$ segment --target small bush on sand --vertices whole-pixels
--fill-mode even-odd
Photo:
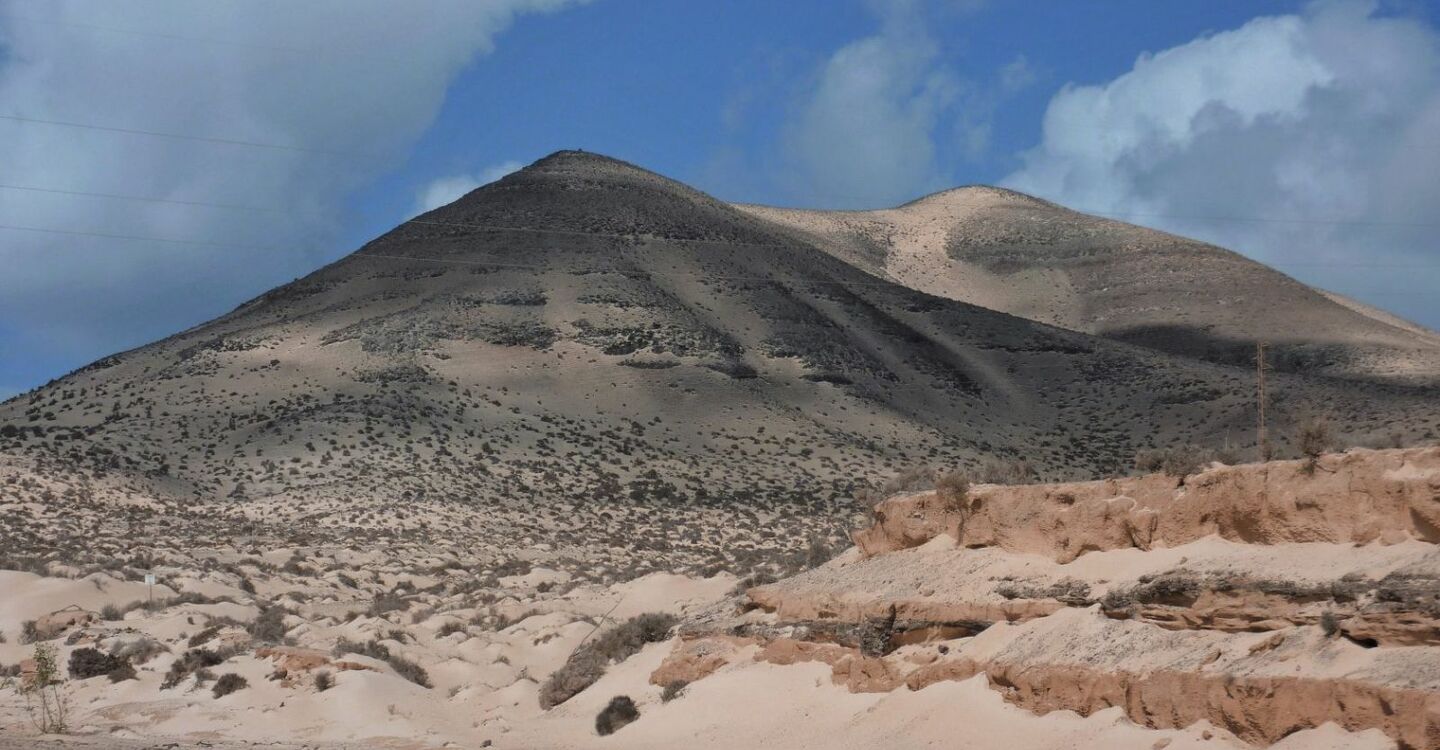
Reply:
[[[397,655],[393,655],[385,661],[401,676],[415,684],[427,689],[433,687],[429,679],[427,671],[417,663]]]
[[[391,611],[403,611],[409,608],[409,603],[398,590],[377,595],[373,600],[367,612],[368,616],[379,617]]]
[[[667,703],[679,696],[689,684],[686,680],[676,680],[665,685],[662,691],[661,696],[662,703]]]
[[[118,643],[112,646],[110,650],[111,655],[132,664],[143,664],[158,655],[169,651],[168,647],[156,640],[147,637],[143,637],[135,640]]]
[[[87,679],[108,674],[125,664],[124,660],[92,648],[86,647],[72,651],[68,661],[68,671],[71,679]]]
[[[590,686],[604,674],[610,663],[620,662],[640,651],[646,644],[665,640],[678,619],[669,614],[649,613],[632,618],[578,647],[562,667],[550,676],[540,688],[539,698],[541,707],[547,710],[562,703]]]
[[[638,719],[640,715],[637,707],[630,697],[624,695],[620,695],[612,698],[605,708],[600,711],[596,719],[596,732],[602,736],[607,736]]]
[[[106,675],[112,683],[117,683],[129,680],[138,679],[137,671],[131,663],[127,661],[123,661]]]
[[[213,650],[201,648],[189,650],[174,661],[161,684],[160,689],[169,689],[175,687],[192,674],[199,674],[209,667],[219,665],[239,651],[229,649]]]
[[[32,644],[40,640],[39,634],[35,620],[27,620],[22,623],[19,644]]]
[[[422,687],[428,688],[432,687],[426,670],[418,664],[392,652],[376,638],[366,642],[356,642],[341,637],[332,651],[336,657],[351,653],[365,656],[386,662],[402,677]]]
[[[460,621],[448,621],[441,626],[437,631],[437,638],[442,638],[457,633],[462,633],[466,632],[466,627],[464,623]]]
[[[971,485],[970,477],[966,473],[958,471],[940,473],[936,478],[935,483],[936,492],[945,505],[947,509],[959,510],[968,498]]]
[[[324,692],[334,686],[334,677],[329,671],[320,671],[314,674],[314,686],[318,692]]]
[[[271,605],[264,608],[248,628],[250,635],[255,639],[262,642],[279,644],[284,642],[288,631],[284,621],[287,611],[280,607]]]
[[[65,733],[68,729],[68,717],[70,709],[70,698],[66,684],[60,674],[55,647],[41,643],[35,645],[32,657],[35,664],[35,670],[31,678],[21,684],[20,692],[24,700],[24,710],[38,732],[45,734]]]
[[[213,696],[218,699],[242,689],[248,687],[248,682],[243,676],[233,673],[228,673],[219,677],[212,689]]]

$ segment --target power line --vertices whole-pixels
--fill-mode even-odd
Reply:
[[[294,52],[306,52],[304,49],[284,46],[189,36],[159,32],[117,28],[92,24],[14,16],[6,16],[6,20],[84,29],[94,31],[196,42],[206,44],[214,44]]]
[[[1070,208],[1069,210],[1085,214],[1114,218],[1142,218],[1184,220],[1298,224],[1333,225],[1393,226],[1421,228],[1440,227],[1440,223],[1428,222],[1405,222],[1353,219],[1310,219],[1226,216],[1209,216],[1168,214],[1107,212],[1081,208]]]
[[[0,229],[138,241],[229,247],[267,251],[279,251],[281,247],[198,240],[22,226],[0,224]],[[489,231],[615,238],[630,241],[638,239],[635,235],[608,232],[507,226],[503,225],[411,220],[400,225],[413,224],[467,228]],[[552,270],[549,266],[457,259],[433,258],[366,252],[362,250],[352,253],[348,257],[370,257],[421,262],[542,270]],[[777,249],[789,249],[797,246],[778,243],[762,243],[734,240],[656,237],[655,241],[730,247],[755,247]],[[1299,263],[1284,263],[1289,267],[1325,267],[1430,270],[1440,269],[1440,265],[1414,265],[1347,263]],[[707,274],[687,274],[695,277],[767,280],[773,277],[718,276]],[[898,282],[878,282],[884,286]],[[865,283],[861,282],[835,282],[840,283]]]
[[[1348,224],[1381,226],[1440,227],[1440,223],[1410,222],[1392,222],[1373,220],[1321,220],[1248,217],[1199,216],[1140,213],[1124,213],[1092,211],[1087,209],[1068,209],[1074,211],[1098,216],[1182,219],[1216,221],[1246,221],[1303,224]],[[264,207],[158,198],[118,194],[56,189],[7,184],[0,184],[0,189],[125,200],[286,214],[294,213],[277,207]],[[491,225],[470,224],[451,222],[440,222],[412,219],[408,223],[466,227],[481,229],[496,228]],[[559,233],[565,230],[528,230]],[[510,227],[511,231],[528,231],[524,228]],[[595,234],[577,230],[574,234]],[[1368,264],[1362,264],[1366,267],[1373,267]]]
[[[1407,222],[1355,219],[1316,219],[1228,216],[1216,216],[1102,211],[1091,209],[1059,206],[1063,209],[1082,214],[1111,218],[1139,218],[1176,220],[1325,225],[1389,226],[1419,228],[1440,228],[1440,222]],[[377,154],[342,151],[205,136],[201,136],[105,126],[11,115],[0,115],[0,119],[29,123],[194,141],[231,145],[355,157],[378,158]],[[904,206],[886,209],[864,209],[848,211],[854,213],[895,210]],[[823,209],[792,209],[801,211],[816,212]]]
[[[290,213],[282,209],[275,208],[204,202],[117,194],[57,189],[5,184],[0,184],[0,189],[64,195],[89,197],[191,206],[274,213]]]
[[[70,230],[21,226],[0,224],[0,229],[16,231],[91,237],[97,238],[193,245],[237,248],[244,249],[273,251],[280,248],[222,242],[186,239],[176,239],[156,237],[106,233],[80,230]]]
[[[343,156],[374,158],[378,155],[269,143],[204,136],[198,136],[137,129],[114,127],[12,115],[0,115],[0,119],[24,123],[41,124],[63,127],[129,134],[228,145]]]

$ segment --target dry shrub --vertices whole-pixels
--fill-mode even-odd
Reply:
[[[1328,420],[1321,418],[1311,418],[1301,422],[1297,429],[1296,440],[1299,451],[1308,462],[1308,466],[1312,471],[1320,456],[1334,448],[1335,440]]]
[[[85,679],[110,674],[128,663],[124,660],[90,647],[75,649],[71,652],[68,663],[69,676],[73,679]]]
[[[617,663],[639,652],[646,644],[666,640],[670,630],[679,620],[671,614],[648,613],[632,618],[577,648],[562,667],[550,676],[540,688],[539,698],[541,707],[547,710],[562,703],[592,685],[604,674],[610,663]]]
[[[1135,459],[1135,468],[1142,473],[1163,473],[1169,476],[1182,479],[1198,472],[1215,459],[1215,451],[1191,444],[1182,445],[1160,449],[1150,449],[1137,452]]]
[[[908,469],[876,485],[860,487],[855,493],[855,501],[867,510],[872,509],[882,501],[890,497],[902,493],[934,489],[934,471],[928,467],[921,466]]]
[[[1016,458],[1003,460],[992,458],[986,460],[976,474],[976,481],[980,483],[1004,485],[1016,485],[1034,483],[1038,478],[1038,474],[1032,465],[1025,460]]]
[[[948,508],[954,510],[960,509],[968,498],[971,484],[970,478],[966,473],[959,471],[953,471],[940,474],[936,477],[935,488],[938,495]]]
[[[244,688],[248,687],[248,682],[243,676],[233,673],[227,673],[219,678],[214,685],[212,689],[213,696],[218,699]]]
[[[681,680],[677,680],[667,683],[664,687],[661,694],[662,703],[667,703],[679,696],[689,684],[688,681]]]
[[[612,698],[605,708],[601,710],[596,719],[596,730],[599,735],[606,736],[611,734],[638,719],[640,715],[637,707],[631,698],[623,694]]]

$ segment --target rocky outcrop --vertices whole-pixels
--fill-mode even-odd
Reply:
[[[672,651],[649,678],[651,684],[665,686],[678,683],[687,684],[704,678],[737,659],[741,650],[756,643],[755,639],[719,636],[696,639],[682,639],[678,641]]]
[[[319,650],[286,646],[261,647],[255,650],[255,658],[271,660],[276,666],[272,678],[280,680],[283,685],[290,687],[313,681],[311,673],[322,669],[338,671],[365,670],[373,670],[368,666],[353,661],[332,659],[328,653]]]
[[[35,620],[35,635],[37,640],[49,640],[59,637],[74,628],[88,625],[98,622],[100,618],[97,613],[76,606],[72,606],[41,616]]]
[[[777,664],[824,663],[834,682],[858,693],[910,689],[981,675],[1010,702],[1035,712],[1119,709],[1135,723],[1157,728],[1183,728],[1203,720],[1254,743],[1274,743],[1300,730],[1332,723],[1351,731],[1380,730],[1404,748],[1440,747],[1440,514],[1440,448],[1328,454],[1312,464],[1295,461],[1211,469],[1183,480],[1159,475],[1083,483],[1013,487],[979,486],[960,497],[920,493],[891,498],[877,507],[874,527],[855,533],[858,550],[795,577],[748,589],[739,609],[688,628],[673,658],[680,663],[706,652],[705,673],[745,656],[734,648],[721,654],[703,644],[719,634],[749,638],[754,659]]]
[[[1090,551],[1175,546],[1212,535],[1238,542],[1264,544],[1311,541],[1344,543],[1393,542],[1409,538],[1440,542],[1440,447],[1381,451],[1360,450],[1323,456],[1316,462],[1288,461],[1238,466],[1219,466],[1181,480],[1161,475],[1064,484],[1016,486],[979,486],[957,501],[930,492],[893,497],[877,505],[874,526],[852,534],[862,554],[871,555],[919,546],[943,534],[954,538],[962,548],[999,547],[1011,552],[1042,554],[1064,563]]]
[[[1366,650],[1311,627],[1259,635],[1191,631],[1172,634],[1141,623],[1119,623],[1096,612],[1077,610],[1018,626],[999,627],[966,643],[904,648],[885,656],[868,656],[855,648],[783,637],[768,641],[750,658],[774,664],[822,663],[831,667],[831,681],[853,692],[886,692],[896,689],[920,690],[937,682],[968,679],[981,673],[1009,702],[1040,714],[1062,709],[1085,715],[1118,706],[1132,722],[1154,728],[1184,728],[1202,720],[1224,728],[1250,743],[1273,743],[1300,730],[1334,723],[1352,732],[1378,728],[1406,749],[1440,748],[1440,647],[1412,648],[1398,658],[1386,649]],[[719,655],[705,675],[746,655],[703,638],[676,643],[675,651],[650,681],[660,685],[670,665],[699,650]]]

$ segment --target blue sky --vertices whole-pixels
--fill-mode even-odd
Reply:
[[[623,158],[730,200],[830,208],[881,207],[962,183],[1005,184],[1071,205],[1215,241],[1313,282],[1440,328],[1439,261],[1429,240],[1440,212],[1440,36],[1435,5],[1421,2],[984,2],[977,0],[908,0],[676,3],[649,0],[432,0],[426,3],[137,0],[122,7],[99,0],[0,0],[0,113],[33,121],[0,120],[0,185],[246,206],[247,210],[0,189],[0,225],[198,241],[206,246],[0,229],[0,397],[26,389],[107,354],[181,330],[350,251],[424,207],[560,148],[582,148]],[[40,124],[38,119],[244,141],[293,149],[240,146]]]

